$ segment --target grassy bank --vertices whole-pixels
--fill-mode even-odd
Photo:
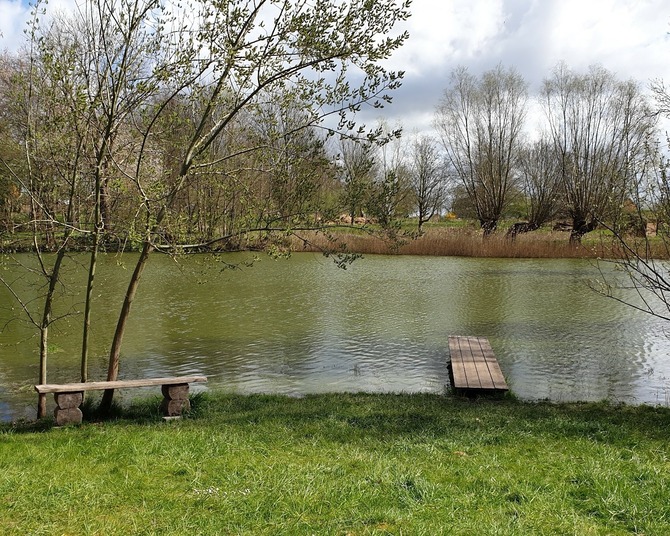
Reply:
[[[196,399],[194,415],[182,421],[164,422],[144,407],[135,407],[127,419],[59,430],[38,424],[0,427],[0,534],[334,534],[409,534],[413,535],[560,534],[670,534],[670,409],[645,407],[616,407],[600,404],[561,405],[520,403],[514,400],[474,401],[429,395],[324,395],[299,399],[265,396],[210,395]]]

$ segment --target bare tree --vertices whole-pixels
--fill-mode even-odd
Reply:
[[[601,67],[593,65],[586,74],[575,73],[561,63],[554,70],[552,76],[544,81],[542,92],[543,104],[555,150],[558,155],[567,211],[573,222],[571,242],[579,242],[584,235],[594,230],[603,221],[613,222],[617,219],[624,202],[634,189],[636,163],[654,132],[655,123],[645,98],[633,81],[619,82],[612,73]]]
[[[504,69],[499,65],[496,69],[486,72],[478,79],[461,66],[451,74],[451,82],[437,108],[435,123],[446,151],[447,158],[455,178],[464,188],[476,209],[477,215],[485,236],[493,233],[517,183],[514,166],[521,141],[522,131],[526,113],[527,87],[522,77],[513,69]]]
[[[559,162],[552,142],[545,137],[523,147],[520,152],[518,165],[523,185],[523,190],[527,204],[528,221],[515,223],[508,229],[507,237],[514,238],[517,234],[537,230],[545,223],[551,220],[563,208],[563,193]]]
[[[670,187],[668,176],[670,163],[662,159],[660,166],[654,170],[650,170],[651,182],[644,194],[648,200],[654,199],[651,206],[651,212],[655,219],[653,234],[656,239],[650,239],[646,232],[643,237],[636,237],[615,227],[606,226],[612,233],[619,249],[617,258],[606,262],[619,268],[613,273],[601,270],[601,279],[595,283],[594,287],[596,291],[638,310],[665,320],[670,320],[670,275],[667,268],[667,259],[670,255],[670,238],[667,228],[662,222],[667,221],[668,212],[670,205],[668,194]],[[647,221],[641,211],[635,215],[643,225]],[[634,296],[631,300],[631,289]]]
[[[663,80],[659,80],[652,81],[651,90],[656,102],[656,106],[655,115],[662,115],[670,118],[670,91]]]
[[[373,186],[373,175],[375,163],[373,147],[369,142],[359,140],[352,136],[347,136],[340,139],[339,154],[338,162],[340,166],[343,186],[343,195],[342,204],[346,207],[348,214],[348,222],[353,224],[358,217],[363,217],[371,195]]]
[[[415,198],[418,221],[418,232],[422,231],[423,224],[430,220],[444,206],[446,194],[446,176],[444,162],[438,148],[436,140],[430,137],[421,136],[413,142],[409,165],[412,190]]]
[[[371,191],[367,204],[367,210],[376,221],[384,227],[398,229],[398,218],[410,214],[409,199],[410,192],[408,170],[406,163],[406,147],[405,140],[401,135],[402,127],[392,128],[382,120],[378,125],[388,141],[377,148],[374,159],[375,163],[372,173],[373,177]]]

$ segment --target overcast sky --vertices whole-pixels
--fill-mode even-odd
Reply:
[[[394,102],[381,111],[374,110],[375,118],[383,116],[391,124],[401,123],[407,132],[430,130],[435,107],[448,83],[449,75],[456,66],[466,65],[474,75],[499,65],[515,67],[528,82],[531,92],[535,92],[557,62],[563,59],[573,70],[586,70],[590,64],[599,63],[622,79],[634,78],[647,88],[650,79],[663,79],[670,84],[670,0],[413,0],[412,8],[413,16],[406,25],[411,37],[404,48],[395,55],[391,63],[393,68],[406,71],[404,84],[394,95]],[[28,14],[27,2],[20,0],[0,0],[0,48],[15,50],[21,41]],[[67,4],[73,0],[50,0],[49,8]]]

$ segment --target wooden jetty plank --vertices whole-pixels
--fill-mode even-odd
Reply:
[[[489,372],[487,361],[479,338],[473,337],[468,337],[467,340],[469,345],[473,363],[477,371],[479,383],[479,388],[474,385],[471,388],[490,389],[495,389],[494,383]]]
[[[487,338],[473,337],[461,337],[453,336],[448,338],[451,357],[451,367],[453,384],[456,389],[467,390],[506,391],[508,388],[501,370]]]
[[[496,357],[495,356],[487,338],[480,338],[479,343],[485,358],[489,373],[491,379],[495,389],[509,390],[505,380]]]
[[[452,356],[451,363],[451,371],[454,384],[463,385],[467,385],[467,379],[464,365],[462,359],[453,359],[453,356],[457,355],[461,355],[460,345],[460,341],[458,337],[450,337],[448,338],[450,354]]]
[[[478,389],[483,388],[483,383],[485,379],[483,375],[481,375],[477,361],[477,356],[474,351],[473,341],[468,338],[464,338],[459,341],[461,352],[461,356],[466,370],[467,384],[470,388]]]
[[[497,389],[501,388],[505,389],[507,387],[500,387],[500,382],[497,381],[498,377],[502,377],[502,373],[500,370],[492,349],[488,340],[484,338],[470,338],[470,343],[473,347],[473,354],[476,354],[476,360],[480,369],[480,374],[485,380],[479,380],[483,389]]]

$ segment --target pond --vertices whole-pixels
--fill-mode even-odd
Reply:
[[[670,375],[669,342],[666,323],[599,295],[589,287],[601,275],[593,261],[481,259],[444,257],[368,256],[342,271],[320,254],[297,253],[287,260],[259,256],[250,268],[254,255],[244,253],[213,258],[202,254],[175,259],[155,254],[144,276],[124,345],[120,377],[133,378],[197,373],[209,376],[208,388],[240,393],[270,392],[296,395],[336,391],[403,392],[445,392],[448,388],[448,335],[488,336],[512,391],[521,398],[564,401],[608,399],[615,402],[666,404]],[[35,329],[20,320],[19,310],[6,289],[0,292],[0,420],[35,416],[36,396],[31,388],[38,376],[38,340]],[[97,274],[90,379],[104,379],[107,351],[135,256],[104,256]],[[78,381],[81,316],[73,313],[53,325],[48,381]],[[69,259],[66,289],[82,288],[87,258],[82,255]],[[68,296],[58,300],[59,314],[82,309],[82,295]],[[21,282],[23,296],[39,295],[39,290]],[[137,390],[120,394],[126,397],[139,395]]]

